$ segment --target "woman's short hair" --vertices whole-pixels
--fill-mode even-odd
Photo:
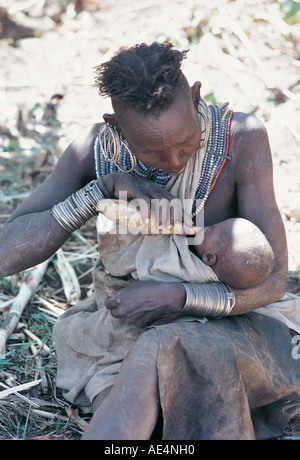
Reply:
[[[101,96],[110,97],[114,103],[120,103],[144,113],[160,112],[169,108],[175,96],[180,88],[184,89],[188,88],[188,83],[181,70],[181,65],[182,61],[186,56],[187,51],[177,51],[170,42],[162,44],[155,42],[150,45],[144,43],[128,48],[122,48],[108,61],[101,64],[95,68],[95,80],[99,87],[99,92]]]

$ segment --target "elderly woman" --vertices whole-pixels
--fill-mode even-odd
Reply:
[[[110,97],[114,112],[103,116],[105,123],[94,125],[71,144],[61,157],[50,177],[20,205],[5,225],[0,238],[0,276],[6,276],[39,263],[55,253],[71,234],[97,213],[97,205],[103,198],[126,196],[128,201],[135,199],[150,205],[152,201],[180,199],[183,208],[179,215],[186,225],[192,226],[203,212],[206,226],[238,216],[251,221],[264,233],[273,250],[275,261],[272,273],[259,285],[245,289],[232,289],[214,277],[211,272],[205,272],[205,282],[200,282],[195,264],[192,238],[174,237],[168,251],[159,250],[162,235],[157,235],[156,244],[151,245],[145,236],[119,232],[99,234],[99,256],[94,275],[95,291],[93,297],[73,307],[60,318],[54,329],[58,358],[58,385],[63,388],[65,397],[86,411],[93,409],[94,414],[83,439],[150,439],[160,421],[162,439],[263,439],[280,435],[299,402],[299,366],[292,353],[292,335],[297,327],[286,314],[295,307],[295,300],[279,301],[284,296],[287,270],[287,251],[283,224],[275,201],[272,180],[272,161],[266,130],[254,116],[233,112],[226,106],[207,106],[201,98],[199,81],[190,87],[181,69],[181,63],[187,52],[176,51],[171,44],[153,43],[120,50],[110,61],[97,67],[96,73],[101,95]],[[172,229],[176,219],[171,212],[168,228]],[[124,257],[119,248],[125,243],[128,249]],[[169,269],[168,276],[162,276],[162,264]],[[144,222],[150,217],[141,205]],[[285,316],[279,308],[283,302],[285,306]],[[130,258],[132,248],[137,257]]]

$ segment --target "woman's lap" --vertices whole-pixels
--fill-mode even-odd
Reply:
[[[187,322],[173,323],[155,326],[159,343],[158,367],[159,389],[164,421],[164,439],[250,439],[254,436],[263,439],[281,434],[299,398],[299,362],[292,357],[292,337],[288,328],[274,319],[255,313],[208,321],[204,324],[197,322]]]

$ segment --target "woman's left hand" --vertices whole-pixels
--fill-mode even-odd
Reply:
[[[105,304],[106,308],[110,310],[113,317],[126,320],[125,321],[138,327],[145,327],[164,316],[174,313],[179,313],[183,307],[185,302],[185,291],[184,287],[181,283],[171,282],[142,281],[133,284],[125,288],[116,291],[108,290]]]

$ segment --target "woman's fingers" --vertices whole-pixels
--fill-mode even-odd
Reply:
[[[181,229],[179,225],[183,223],[189,227],[193,226],[192,218],[184,211],[184,207],[182,202],[168,191],[159,185],[146,179],[135,176],[122,173],[114,173],[109,175],[110,177],[105,176],[102,180],[109,190],[109,193],[115,198],[120,198],[124,199],[130,203],[132,209],[134,205],[140,216],[140,230],[149,233],[167,233],[176,227],[176,232]],[[134,215],[132,221],[136,219]]]
[[[108,289],[110,288],[106,289],[106,293],[107,297],[111,298],[112,297],[114,296],[116,291],[112,289]]]
[[[114,289],[107,289],[106,292],[107,297],[105,300],[105,305],[107,309],[112,310],[117,308],[120,304],[120,299],[118,296],[118,292],[113,290]]]

